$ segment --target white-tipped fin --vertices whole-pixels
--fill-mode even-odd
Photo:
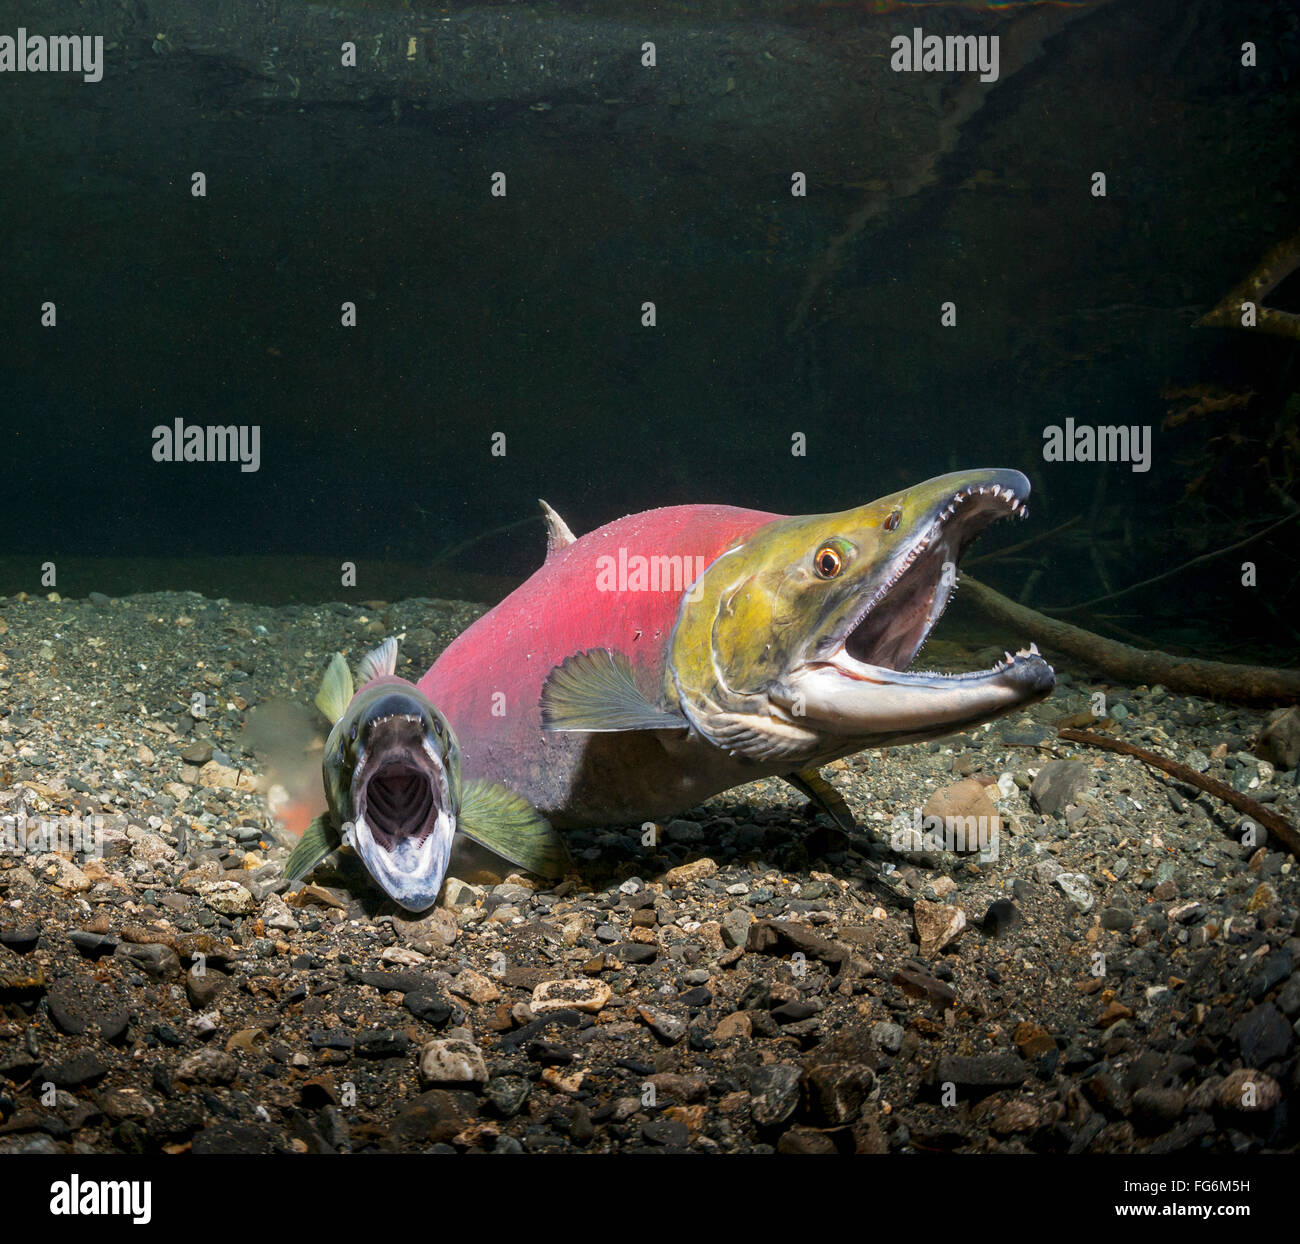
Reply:
[[[358,684],[362,686],[380,676],[391,675],[395,672],[398,649],[397,638],[390,637],[363,657],[358,668]]]
[[[538,499],[546,522],[548,539],[547,546],[547,555],[548,559],[574,542],[576,538],[566,523],[552,507],[543,499]]]

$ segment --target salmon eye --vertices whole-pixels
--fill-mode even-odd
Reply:
[[[438,737],[442,737],[443,730],[441,721],[436,716],[433,720],[433,727],[435,732]]]
[[[819,549],[814,558],[814,566],[817,574],[824,579],[830,579],[838,576],[842,569],[842,557],[838,550],[828,544]]]
[[[350,740],[355,742],[358,736],[358,724],[354,722],[351,727],[350,732]]]
[[[889,515],[884,524],[884,529],[889,532],[895,531],[899,525],[902,515],[901,508],[895,508]]]

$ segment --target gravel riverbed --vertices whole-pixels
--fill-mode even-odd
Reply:
[[[1229,807],[1134,760],[1057,740],[1059,721],[1090,723],[1226,781],[1295,820],[1300,726],[1292,713],[1257,744],[1270,715],[1144,687],[1111,686],[1064,662],[1055,695],[1030,711],[933,744],[862,754],[827,770],[872,839],[847,843],[786,784],[769,780],[726,793],[645,833],[640,826],[570,833],[574,870],[552,888],[468,854],[433,911],[416,919],[387,903],[348,858],[325,863],[296,895],[279,876],[288,841],[268,810],[272,739],[286,719],[306,729],[320,672],[335,649],[355,660],[387,634],[402,636],[398,673],[415,679],[481,607],[435,599],[270,608],[165,592],[120,599],[0,598],[0,815],[10,829],[0,860],[0,1152],[661,1151],[897,1152],[901,1151],[1228,1152],[1294,1150],[1300,1133],[1291,1099],[1300,1083],[1300,889],[1295,861]],[[944,850],[901,832],[920,810],[996,817],[996,844],[975,855]],[[102,857],[46,850],[37,831],[65,817],[102,827]],[[924,658],[944,667],[992,658],[935,641]]]

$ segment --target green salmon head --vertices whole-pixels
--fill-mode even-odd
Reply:
[[[1015,470],[982,470],[945,475],[843,513],[785,518],[767,524],[711,563],[684,603],[673,635],[668,691],[702,735],[734,754],[765,761],[819,762],[868,747],[937,737],[995,717],[1044,697],[1054,686],[1054,673],[1034,647],[979,673],[949,675],[906,671],[952,596],[959,557],[980,532],[999,517],[1025,517],[1030,484]]]
[[[382,647],[365,658],[361,676],[374,675],[354,696],[344,660],[336,656],[317,701],[335,722],[327,741],[322,764],[326,793],[335,822],[381,888],[403,908],[421,912],[435,902],[444,879],[457,826],[460,794],[459,747],[445,718],[414,685],[391,674],[397,647],[392,640],[390,660]],[[340,716],[334,710],[345,704]]]

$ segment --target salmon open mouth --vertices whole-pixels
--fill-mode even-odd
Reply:
[[[418,912],[435,902],[446,870],[456,826],[456,812],[440,750],[429,737],[426,720],[418,714],[400,713],[369,720],[364,757],[353,777],[354,836],[356,848],[377,882],[402,906]]]
[[[847,737],[862,746],[933,739],[1030,704],[1051,693],[1056,674],[1032,644],[986,670],[954,674],[908,669],[949,602],[957,580],[957,561],[979,533],[1000,517],[1025,517],[1030,482],[1018,471],[996,470],[968,474],[953,492],[941,496],[913,520],[917,534],[897,548],[874,571],[848,626],[824,638],[783,680],[776,704],[797,724],[812,723],[822,734]]]
[[[929,526],[893,563],[843,640],[842,650],[854,663],[883,669],[904,670],[911,663],[948,605],[956,582],[956,570],[960,557],[981,532],[1000,517],[1027,517],[1027,487],[1022,495],[1014,486],[974,485],[955,493]]]
[[[401,839],[412,839],[418,844],[433,830],[440,807],[439,775],[425,757],[423,765],[417,759],[401,759],[388,761],[368,778],[359,792],[358,812],[366,821],[377,844],[390,852]]]

